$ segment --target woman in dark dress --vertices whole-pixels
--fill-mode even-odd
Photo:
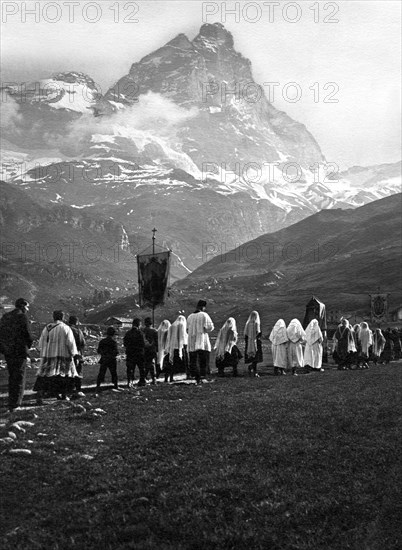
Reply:
[[[257,369],[257,364],[263,361],[262,344],[261,339],[262,335],[260,321],[260,317],[257,311],[252,311],[250,314],[245,326],[244,332],[245,344],[245,363],[249,365],[248,368],[249,376],[253,375],[258,378]]]
[[[390,328],[388,328],[384,331],[385,343],[385,344],[381,359],[385,364],[389,364],[390,362],[394,357],[394,340]]]
[[[230,317],[227,320],[219,331],[215,344],[216,356],[216,366],[218,370],[218,376],[222,377],[225,376],[225,368],[232,368],[234,377],[238,376],[238,364],[242,356],[240,351],[236,344],[238,336],[235,318]]]
[[[347,319],[342,319],[341,323],[336,330],[334,337],[336,341],[336,356],[338,364],[338,369],[341,370],[350,369],[352,365],[356,351],[356,346],[353,332]]]
[[[187,328],[187,323],[186,319],[183,315],[179,315],[168,330],[166,350],[169,352],[164,361],[164,368],[165,382],[174,382],[174,374],[188,372],[188,360],[187,345],[188,341]]]

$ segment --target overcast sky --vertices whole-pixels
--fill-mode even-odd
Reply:
[[[328,161],[335,162],[342,168],[354,165],[367,165],[400,160],[401,135],[400,128],[401,5],[399,1],[382,0],[318,2],[303,0],[268,6],[266,2],[207,2],[174,0],[120,1],[99,0],[95,2],[73,0],[37,2],[39,8],[36,16],[29,13],[36,2],[20,2],[2,0],[2,82],[36,80],[60,71],[82,71],[92,77],[104,91],[129,70],[131,64],[164,44],[179,33],[185,33],[190,39],[194,38],[203,22],[222,22],[233,35],[236,49],[252,61],[254,79],[259,83],[276,82],[274,105],[305,125],[318,141]],[[288,99],[282,94],[289,82],[296,82],[302,94],[300,100],[292,102],[296,88],[288,88]],[[233,13],[225,13],[222,4],[230,11],[238,4],[239,22]],[[325,99],[339,99],[337,103],[325,103]]]

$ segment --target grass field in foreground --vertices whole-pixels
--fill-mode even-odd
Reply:
[[[107,413],[96,419],[85,413],[78,415],[68,403],[57,402],[38,409],[35,425],[19,438],[18,446],[32,449],[31,456],[1,455],[0,544],[1,549],[98,549],[352,549],[387,550],[401,547],[402,482],[399,441],[402,411],[400,395],[401,365],[374,367],[366,371],[334,371],[297,377],[227,378],[197,387],[192,385],[161,385],[117,393],[105,391],[96,400],[89,394],[87,400]]]

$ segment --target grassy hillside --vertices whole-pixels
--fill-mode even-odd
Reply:
[[[28,448],[32,455],[16,456],[1,450],[0,473],[2,481],[0,544],[4,550],[25,550],[29,548],[125,550],[129,548],[142,549],[336,550],[345,549],[395,550],[401,546],[401,474],[398,436],[401,428],[400,363],[363,371],[334,371],[297,377],[225,378],[202,386],[161,384],[118,394],[106,391],[96,400],[90,393],[84,401],[86,412],[77,411],[71,405],[58,402],[36,409],[38,416],[26,433],[19,433],[13,448]],[[106,413],[97,417],[90,411],[100,406]]]

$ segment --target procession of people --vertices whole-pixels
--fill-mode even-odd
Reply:
[[[214,324],[207,311],[207,302],[199,299],[195,311],[186,318],[181,311],[172,324],[167,318],[155,329],[149,316],[143,322],[137,317],[133,319],[131,328],[124,334],[122,342],[126,358],[126,388],[133,388],[137,366],[139,377],[136,387],[146,386],[148,377],[153,385],[162,373],[165,382],[175,382],[175,374],[184,374],[186,379],[194,379],[196,384],[201,385],[211,373],[210,362],[211,351],[215,350],[215,363],[218,378],[230,374],[237,378],[239,364],[243,356],[249,377],[259,378],[258,365],[263,362],[262,330],[259,312],[254,311],[250,313],[243,329],[244,349],[239,344],[239,335],[236,320],[230,316],[219,329],[213,348],[209,336],[214,330]],[[36,348],[41,356],[34,388],[37,404],[42,404],[45,397],[55,397],[62,400],[83,397],[82,382],[85,371],[84,362],[85,338],[76,316],[70,316],[67,323],[64,311],[56,310],[53,314],[53,320],[43,328]],[[278,319],[268,337],[271,348],[274,374],[282,376],[288,374],[295,376],[300,372],[323,372],[323,349],[325,338],[318,319],[312,318],[304,329],[300,321],[294,317],[287,326],[283,319]],[[373,332],[365,321],[352,327],[347,318],[342,318],[334,334],[332,356],[340,370],[369,368],[369,361],[375,365],[401,358],[401,344],[399,332],[389,328],[383,332],[377,327]],[[21,406],[24,393],[27,359],[34,340],[30,331],[28,318],[29,302],[20,297],[15,303],[15,308],[0,319],[0,351],[4,354],[9,376],[9,410],[13,411]],[[98,395],[108,370],[115,391],[121,391],[118,381],[118,358],[123,350],[119,350],[116,328],[109,326],[104,337],[98,342],[99,368],[95,390]]]

